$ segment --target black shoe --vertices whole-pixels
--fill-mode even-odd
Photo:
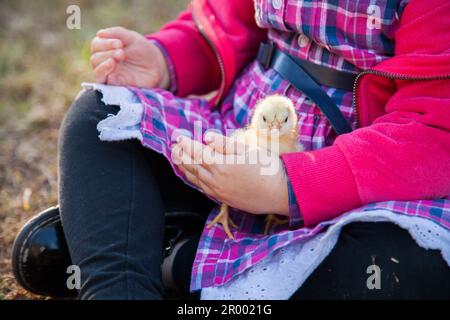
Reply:
[[[68,289],[66,284],[67,278],[71,275],[66,273],[68,267],[72,264],[62,227],[58,207],[52,207],[40,213],[25,224],[16,237],[13,247],[12,254],[12,267],[15,278],[22,287],[31,292],[40,295],[58,298],[75,298],[77,295],[77,291]]]
[[[72,263],[64,235],[59,212],[59,207],[52,207],[40,213],[25,224],[16,237],[12,252],[12,265],[13,273],[18,283],[27,290],[36,294],[58,298],[75,298],[78,294],[76,290],[71,290],[66,286],[68,276],[67,269]],[[184,212],[170,212],[165,215],[166,224],[163,255],[166,259],[172,254],[177,243],[187,237],[200,234],[204,224],[204,219],[198,213]]]
[[[163,255],[165,258],[172,254],[175,244],[188,237],[193,236],[200,235],[203,229],[204,224],[205,220],[200,214],[193,212],[167,212],[165,215],[165,229],[164,250]]]
[[[167,256],[165,257],[161,268],[162,270],[162,279],[166,292],[171,292],[176,296],[185,299],[196,298],[190,295],[189,291],[192,267],[200,237],[199,235],[182,238],[174,244],[172,252]]]
[[[166,225],[165,229],[164,252],[163,251],[164,260],[161,267],[162,271],[162,279],[165,290],[165,299],[174,300],[199,300],[198,292],[193,294],[189,293],[191,270],[192,263],[194,259],[199,239],[206,219],[197,213],[191,212],[167,212],[165,221]]]

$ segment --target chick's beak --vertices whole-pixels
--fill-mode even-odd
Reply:
[[[281,129],[281,124],[277,121],[272,124],[272,129],[277,129],[277,130]]]

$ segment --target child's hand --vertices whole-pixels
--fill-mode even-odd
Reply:
[[[211,135],[213,141],[208,146],[187,137],[180,137],[180,141],[172,146],[172,154],[174,162],[185,175],[187,179],[213,198],[234,208],[255,214],[276,214],[288,216],[289,212],[287,182],[282,163],[278,156],[268,156],[262,164],[260,155],[253,154],[257,149],[248,150],[247,159],[254,159],[259,160],[252,164],[249,160],[244,162],[236,157],[247,151],[233,147],[233,140],[217,134]],[[272,168],[268,172],[262,168]],[[262,174],[263,170],[267,173]]]
[[[113,85],[132,86],[147,88],[152,88],[157,87],[167,89],[170,85],[168,67],[164,57],[159,48],[139,33],[120,27],[113,27],[98,31],[97,36],[91,41],[91,57],[90,61],[93,69],[95,78],[97,82]]]

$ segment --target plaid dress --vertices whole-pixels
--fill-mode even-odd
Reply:
[[[255,0],[255,17],[259,26],[268,29],[269,38],[274,41],[279,49],[301,58],[336,69],[357,72],[370,68],[394,54],[394,34],[398,27],[401,14],[409,0]],[[222,133],[248,124],[255,103],[266,95],[279,94],[287,96],[294,102],[298,115],[300,140],[306,150],[315,150],[334,143],[335,135],[329,123],[314,103],[271,69],[265,70],[255,61],[248,65],[235,82],[231,91],[218,109],[211,110],[206,100],[195,98],[180,98],[168,91],[159,89],[149,90],[132,88],[135,98],[143,107],[140,125],[140,138],[143,145],[165,155],[171,162],[171,146],[178,134],[187,134],[201,141],[201,133],[213,129]],[[331,221],[321,223],[315,227],[290,230],[286,227],[276,227],[267,235],[263,235],[263,218],[235,210],[231,211],[233,219],[240,227],[234,231],[235,240],[228,239],[221,224],[203,231],[193,267],[191,286],[193,291],[208,287],[221,286],[262,261],[267,261],[274,252],[313,238],[347,215],[358,212],[362,215],[366,212],[383,209],[402,215],[420,217],[432,221],[450,231],[450,200],[440,200],[394,201],[371,204],[351,211]],[[323,87],[329,96],[333,99],[349,122],[354,125],[354,110],[352,106],[352,92]],[[216,208],[208,218],[210,222],[218,212]],[[174,171],[189,184],[174,165]]]

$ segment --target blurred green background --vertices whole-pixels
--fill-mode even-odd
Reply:
[[[89,64],[89,54],[90,41],[98,29],[110,26],[120,25],[145,34],[155,31],[165,22],[175,17],[187,4],[189,0],[81,0],[77,1],[55,0],[0,0],[0,299],[17,299],[38,298],[27,293],[16,285],[10,270],[10,249],[15,235],[21,226],[34,214],[57,203],[57,146],[58,128],[65,112],[80,89],[80,82],[93,80]],[[81,9],[81,30],[69,30],[66,26],[66,10],[69,5],[78,5]]]

